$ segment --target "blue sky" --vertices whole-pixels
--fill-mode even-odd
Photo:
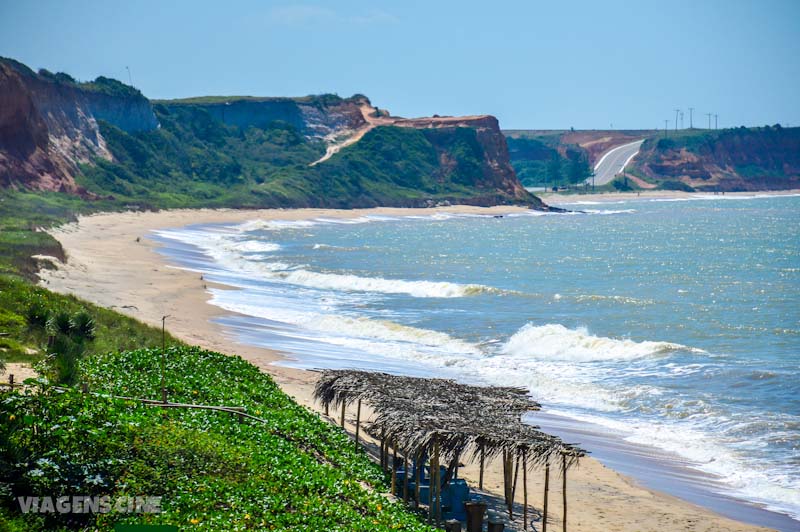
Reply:
[[[102,75],[128,80],[127,65],[135,85],[152,99],[204,95],[300,95],[326,92],[367,94],[375,104],[401,116],[495,114],[504,128],[664,128],[664,119],[674,120],[676,107],[685,110],[695,107],[695,125],[707,125],[706,112],[718,113],[720,126],[783,124],[800,126],[800,0],[696,1],[667,0],[559,2],[555,1],[345,1],[330,2],[298,1],[38,1],[0,0],[0,55],[12,57],[33,67],[67,72],[84,81]]]

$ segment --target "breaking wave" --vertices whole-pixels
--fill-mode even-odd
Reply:
[[[579,361],[629,360],[666,354],[681,349],[692,349],[680,344],[666,342],[648,341],[637,342],[629,339],[617,339],[592,335],[584,328],[570,329],[560,324],[550,324],[538,326],[529,323],[517,331],[501,348],[502,354],[550,360]]]

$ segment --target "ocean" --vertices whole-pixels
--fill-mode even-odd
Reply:
[[[211,303],[234,313],[219,320],[238,341],[285,351],[288,365],[306,368],[360,368],[423,376],[441,376],[476,383],[524,386],[545,408],[530,420],[587,447],[595,457],[649,485],[682,496],[733,517],[786,530],[800,528],[800,196],[716,196],[671,199],[629,199],[611,203],[578,200],[563,207],[583,211],[565,214],[519,213],[501,217],[434,213],[422,216],[284,221],[253,220],[239,225],[207,225],[160,231],[153,236],[173,263],[236,289],[210,289]]]

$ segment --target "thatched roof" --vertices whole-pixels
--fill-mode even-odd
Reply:
[[[349,405],[360,399],[372,407],[376,417],[367,429],[372,435],[388,438],[411,455],[428,451],[435,439],[444,459],[452,460],[470,453],[475,457],[482,453],[489,458],[508,452],[526,461],[526,466],[532,467],[565,455],[569,465],[585,454],[582,450],[521,422],[523,413],[540,409],[540,405],[529,397],[523,388],[470,386],[446,379],[429,379],[391,375],[383,373],[346,370],[327,370],[322,372],[315,389],[315,398],[325,406]]]

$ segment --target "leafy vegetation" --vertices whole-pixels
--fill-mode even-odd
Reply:
[[[101,131],[116,160],[112,162],[101,160],[83,167],[78,182],[92,192],[116,201],[145,208],[206,207],[275,207],[298,206],[358,207],[381,205],[418,205],[430,198],[457,200],[487,193],[475,185],[482,177],[482,154],[474,130],[460,127],[455,131],[419,130],[386,126],[373,129],[359,142],[346,148],[321,165],[308,166],[324,154],[325,146],[321,141],[308,139],[289,123],[276,121],[262,127],[242,128],[219,121],[201,106],[180,104],[156,105],[155,110],[162,127],[155,131],[129,134],[109,124],[101,123]],[[441,156],[454,164],[446,166],[440,163]]]
[[[53,339],[61,332],[70,336],[71,319],[76,322],[76,331],[82,332],[69,340],[87,339],[91,336],[91,342],[82,342],[83,353],[88,356],[119,350],[160,344],[162,340],[161,331],[145,325],[134,319],[78,299],[74,296],[57,294],[20,279],[0,274],[0,329],[5,335],[0,338],[0,348],[8,361],[34,362],[42,359],[46,353],[54,352]],[[84,313],[89,313],[93,326],[91,332],[86,324]],[[59,320],[64,327],[59,328],[59,323],[51,320]],[[177,341],[168,335],[167,339],[173,342]]]
[[[535,138],[529,137],[507,137],[511,162],[521,182],[526,186],[550,186],[573,185],[581,182],[591,175],[591,171],[585,151],[577,146],[568,146],[563,154],[556,148],[558,141],[558,136],[544,136]]]
[[[40,493],[126,496],[161,495],[162,513],[137,515],[117,514],[57,514],[20,516],[12,505],[5,508],[0,519],[26,530],[97,528],[108,531],[115,523],[175,524],[186,530],[238,530],[259,529],[333,531],[431,530],[399,504],[387,501],[379,492],[387,490],[385,475],[342,432],[290,400],[266,374],[239,358],[187,347],[170,347],[165,353],[168,397],[175,402],[243,406],[248,414],[264,419],[240,421],[228,414],[198,410],[165,410],[103,395],[91,397],[74,390],[60,392],[43,385],[28,393],[2,393],[0,405],[0,491],[5,505],[16,496]],[[158,397],[160,349],[141,349],[87,358],[83,364],[84,377],[94,391],[131,397]]]

